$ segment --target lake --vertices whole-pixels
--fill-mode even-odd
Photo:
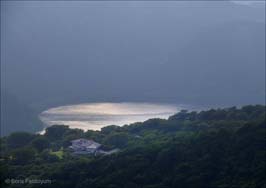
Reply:
[[[61,106],[49,109],[45,111],[40,114],[40,118],[45,125],[48,126],[55,125],[53,124],[67,125],[71,128],[77,128],[85,130],[99,130],[103,127],[109,125],[116,125],[121,126],[126,124],[130,124],[136,122],[142,122],[149,119],[154,118],[160,118],[165,119],[181,110],[182,106],[171,105],[167,104],[153,103],[84,103],[86,104],[81,104]]]

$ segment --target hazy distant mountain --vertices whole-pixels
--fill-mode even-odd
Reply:
[[[38,114],[36,113],[28,106],[19,101],[16,97],[1,89],[1,136],[7,135],[11,133],[11,132],[20,131],[34,132],[39,131],[42,129],[42,124],[40,120],[38,118]]]
[[[181,50],[174,55],[164,69],[167,74],[169,85],[178,87],[174,93],[185,100],[203,103],[222,104],[232,104],[265,103],[265,24],[256,22],[231,22],[222,24],[198,34]],[[190,93],[189,96],[185,94]]]
[[[64,104],[85,102],[120,101],[132,101],[186,103],[196,103],[214,105],[228,105],[264,103],[265,87],[264,83],[265,59],[265,10],[263,6],[247,6],[227,1],[201,2],[177,2],[75,2],[76,6],[68,5],[68,2],[43,2],[44,7],[36,2],[24,2],[19,6],[7,5],[1,12],[1,23],[6,27],[1,33],[1,71],[2,85],[28,103],[43,109],[53,106]]]

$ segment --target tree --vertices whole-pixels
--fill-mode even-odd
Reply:
[[[105,140],[104,142],[109,145],[112,145],[116,147],[122,148],[126,146],[128,142],[128,135],[125,133],[115,133],[108,135]]]
[[[40,152],[49,147],[50,145],[50,144],[47,138],[46,138],[42,136],[35,138],[32,142],[33,147],[39,152]]]
[[[53,125],[53,126],[46,128],[46,130],[44,136],[48,137],[46,138],[53,140],[51,141],[58,140],[62,139],[62,138],[65,132],[67,132],[69,130],[68,126],[62,125]]]
[[[22,147],[28,144],[34,139],[35,135],[29,133],[23,132],[14,132],[16,133],[12,133],[7,139],[7,146],[10,148],[17,148]]]
[[[101,132],[104,134],[109,134],[113,132],[121,130],[121,127],[114,125],[111,125],[101,128]]]
[[[12,161],[16,164],[21,165],[23,165],[30,162],[34,159],[35,155],[35,151],[34,149],[29,147],[24,147],[26,148],[21,148],[14,150],[11,154]]]

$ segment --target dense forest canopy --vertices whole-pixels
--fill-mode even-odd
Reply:
[[[55,125],[47,128],[45,135],[39,135],[22,132],[17,132],[1,139],[1,158],[0,163],[1,173],[1,186],[6,187],[18,187],[22,185],[5,183],[5,179],[35,179],[52,180],[46,184],[24,184],[23,187],[37,188],[46,187],[82,188],[86,187],[97,188],[137,188],[141,187],[146,188],[217,188],[228,187],[261,188],[266,187],[265,175],[266,167],[265,159],[266,155],[265,145],[266,141],[265,106],[259,105],[254,106],[250,105],[239,108],[234,107],[196,112],[190,112],[183,110],[167,120],[154,119],[121,127],[113,125],[105,127],[100,131],[84,131],[77,129],[71,129],[63,125]],[[100,143],[107,149],[120,148],[120,152],[108,156],[72,155],[68,148],[70,141],[79,138],[92,139]]]

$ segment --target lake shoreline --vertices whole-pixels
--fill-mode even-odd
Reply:
[[[114,125],[121,126],[138,122],[142,122],[151,119],[156,118],[167,119],[168,117],[177,113],[182,109],[186,109],[192,106],[184,105],[175,105],[163,103],[159,103],[137,102],[125,102],[121,103],[86,103],[70,105],[65,105],[48,109],[39,114],[39,117],[44,124],[44,129],[40,132],[42,132],[48,127],[55,124],[60,124],[67,125],[71,128],[79,128],[83,130],[99,130],[103,127],[110,125]]]

